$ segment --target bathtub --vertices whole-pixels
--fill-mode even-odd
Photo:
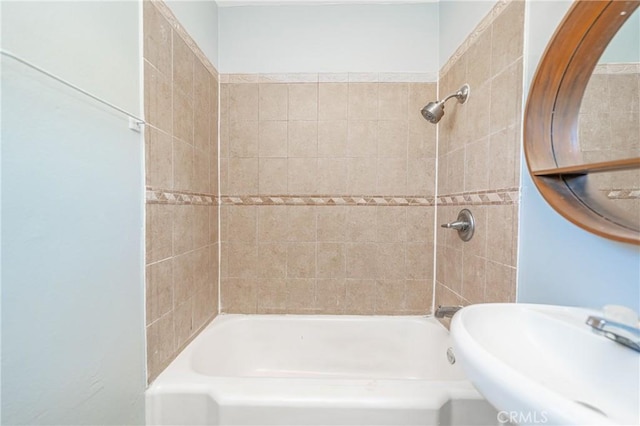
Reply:
[[[448,362],[446,353],[450,343],[447,330],[435,319],[426,317],[381,317],[278,315],[220,315],[203,330],[149,387],[146,393],[147,425],[447,425],[498,424],[495,411],[465,378],[459,366]]]

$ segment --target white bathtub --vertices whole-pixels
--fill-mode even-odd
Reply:
[[[216,318],[168,367],[147,389],[147,424],[154,425],[446,425],[497,424],[496,413],[465,378],[460,368],[448,362],[446,352],[450,344],[447,330],[432,318],[418,317],[294,316],[256,315],[223,315]]]

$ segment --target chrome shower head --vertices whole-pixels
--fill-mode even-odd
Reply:
[[[444,105],[447,100],[454,97],[458,100],[458,103],[463,104],[467,101],[470,92],[470,88],[468,84],[465,84],[455,93],[448,96],[441,101],[433,102],[429,102],[421,111],[423,117],[428,121],[434,124],[438,123],[444,114]]]

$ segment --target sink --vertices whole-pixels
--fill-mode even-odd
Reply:
[[[581,308],[526,304],[479,304],[465,307],[452,318],[451,333],[455,355],[467,376],[488,401],[501,411],[498,421],[521,424],[572,425],[605,425],[609,424],[640,425],[640,354],[593,332],[585,322],[589,315],[602,315],[602,312]]]

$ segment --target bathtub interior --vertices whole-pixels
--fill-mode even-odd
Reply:
[[[152,425],[364,425],[429,426],[498,425],[496,411],[465,378],[459,366],[447,362],[446,351],[450,344],[448,331],[433,318],[415,317],[365,317],[224,315],[215,319],[167,368],[147,390],[147,424]]]

